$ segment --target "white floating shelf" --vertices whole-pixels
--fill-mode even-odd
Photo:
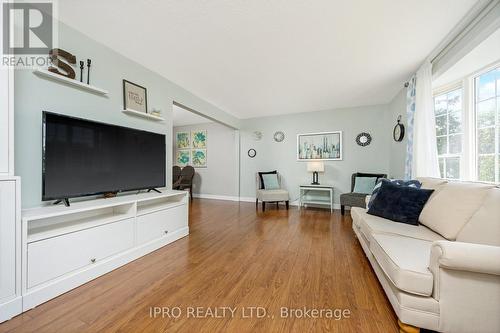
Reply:
[[[102,89],[85,83],[80,82],[74,79],[71,79],[55,73],[49,72],[48,70],[36,69],[33,73],[44,78],[49,79],[70,85],[79,88],[93,92],[97,94],[103,95],[107,95],[108,91]]]
[[[145,118],[150,120],[159,121],[164,121],[165,119],[161,117],[152,115],[153,114],[146,113],[128,109],[124,109],[126,110],[122,110],[123,113],[131,115]]]

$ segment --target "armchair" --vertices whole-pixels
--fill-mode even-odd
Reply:
[[[279,202],[285,202],[286,208],[288,211],[289,207],[289,192],[283,188],[282,183],[281,175],[276,172],[278,180],[279,189],[275,189],[269,190],[264,189],[263,183],[258,172],[256,175],[256,209],[258,209],[258,205],[259,199],[262,203],[262,211],[265,211],[266,203],[276,203],[276,207],[279,208]]]
[[[193,197],[193,188],[192,190],[193,184],[193,178],[195,174],[195,169],[191,166],[188,165],[183,168],[182,167],[180,178],[178,182],[178,188],[179,190],[183,190],[188,189],[190,194],[190,198],[192,201]]]
[[[355,207],[359,207],[363,208],[366,207],[365,200],[368,194],[364,193],[358,193],[354,192],[356,180],[357,177],[364,177],[377,178],[377,182],[381,178],[386,178],[388,175],[384,174],[360,173],[354,173],[351,177],[351,193],[344,193],[340,195],[341,213],[343,216],[345,213],[345,206]]]

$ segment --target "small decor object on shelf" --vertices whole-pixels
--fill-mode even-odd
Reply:
[[[250,158],[254,158],[256,155],[257,154],[255,149],[249,149],[247,153]]]
[[[315,161],[313,162],[308,162],[307,165],[307,171],[313,173],[313,176],[311,185],[320,185],[319,181],[318,172],[324,172],[324,163],[320,161]]]
[[[80,63],[80,82],[84,83],[83,82],[83,76],[84,62],[82,61],[78,62]]]
[[[358,134],[356,138],[356,143],[360,146],[364,147],[370,145],[372,138],[370,134],[365,132],[361,132],[363,133]]]
[[[342,131],[335,131],[333,132],[326,132],[302,134],[297,134],[297,161],[320,160],[342,160]]]
[[[205,130],[201,130],[197,131],[192,131],[191,134],[191,138],[192,148],[199,149],[206,149],[207,147],[207,131]]]
[[[393,137],[396,142],[400,142],[404,139],[405,133],[405,129],[404,125],[400,123],[401,121],[401,115],[399,115],[397,119],[397,123],[393,131]]]
[[[76,64],[76,57],[72,54],[64,50],[57,48],[55,48],[49,51],[49,57],[52,63],[56,67],[50,66],[48,69],[49,72],[55,73],[70,79],[75,79],[76,75],[74,69],[68,64]],[[67,63],[59,59],[61,58],[67,61]],[[64,71],[65,73],[58,70],[58,68]]]
[[[153,109],[150,114],[157,117],[161,117],[161,110]]]
[[[191,152],[191,158],[193,167],[198,168],[202,168],[207,167],[207,160],[206,149],[193,149]]]
[[[177,132],[176,135],[177,148],[180,149],[189,149],[190,147],[190,133],[188,132]]]
[[[90,71],[91,63],[91,59],[87,59],[87,84],[90,84]]]
[[[123,80],[124,107],[125,110],[131,110],[140,112],[147,113],[147,92],[146,88],[126,80]]]
[[[285,137],[285,136],[284,132],[280,131],[276,131],[278,132],[275,132],[273,137],[275,142],[280,142],[284,141]]]
[[[188,150],[177,150],[176,159],[177,165],[180,166],[185,166],[189,164],[190,160],[190,150],[186,149]]]

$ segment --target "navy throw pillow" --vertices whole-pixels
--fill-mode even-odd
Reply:
[[[367,213],[373,215],[389,219],[396,222],[400,222],[413,225],[418,225],[419,216],[426,203],[432,194],[434,190],[422,189],[406,186],[399,186],[387,180],[383,180],[380,189],[376,198],[369,209]]]
[[[401,186],[407,186],[417,188],[421,188],[422,183],[417,180],[408,180],[408,181],[396,179],[388,179],[383,178],[379,179],[372,192],[370,200],[368,204],[367,203],[368,208],[370,208],[378,193],[382,184],[383,179],[384,180],[392,182],[394,184]]]

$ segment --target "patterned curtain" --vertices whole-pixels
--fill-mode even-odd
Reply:
[[[409,181],[412,177],[413,150],[414,119],[415,115],[415,108],[416,86],[416,77],[414,74],[410,80],[409,79],[407,90],[407,101],[406,105],[407,113],[407,149],[405,165],[405,179]]]

